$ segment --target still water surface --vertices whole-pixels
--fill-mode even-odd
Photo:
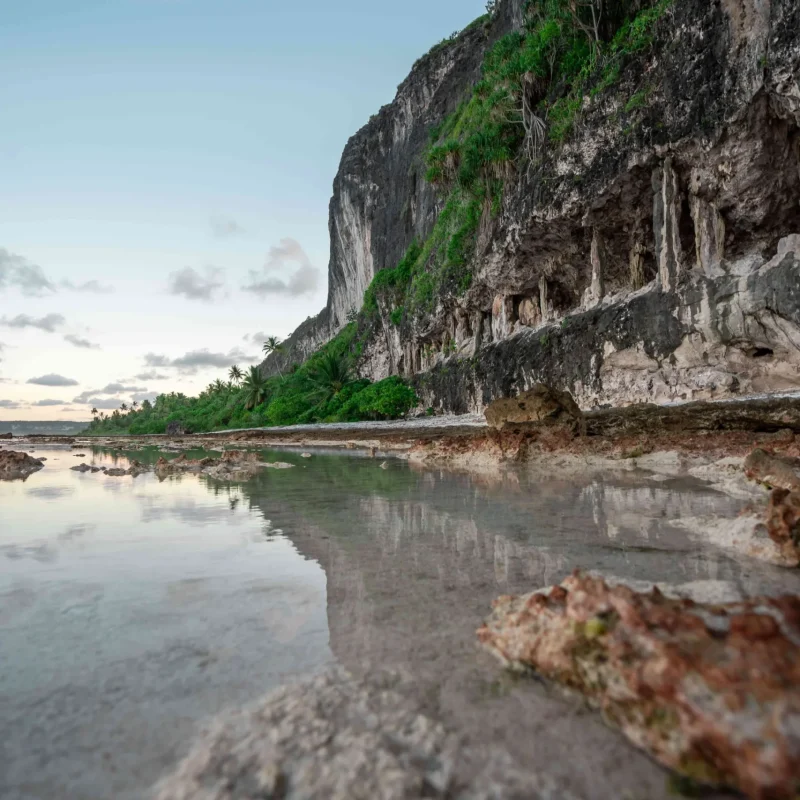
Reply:
[[[77,459],[71,449],[37,448],[47,466],[24,482],[0,483],[0,795],[4,798],[130,798],[147,796],[148,788],[187,751],[193,731],[213,714],[248,702],[286,681],[338,661],[354,671],[376,664],[404,667],[416,676],[430,713],[479,743],[484,736],[503,743],[517,760],[557,766],[565,740],[578,743],[606,773],[610,758],[626,762],[618,778],[608,774],[608,791],[626,791],[632,781],[655,797],[663,791],[663,775],[645,759],[586,718],[578,738],[565,721],[562,702],[525,687],[499,685],[497,667],[476,650],[474,632],[495,596],[551,585],[579,566],[639,579],[672,581],[728,580],[746,591],[800,591],[796,575],[754,563],[740,563],[669,525],[677,516],[734,515],[741,504],[694,481],[650,481],[641,477],[536,481],[517,473],[479,477],[415,468],[404,462],[317,452],[308,460],[295,453],[262,451],[265,460],[294,462],[292,470],[264,470],[249,482],[223,483],[201,476],[119,478],[69,470],[78,463],[128,466],[126,455],[96,448]],[[548,738],[534,756],[520,743],[547,724]],[[157,451],[130,454],[140,460],[157,459]]]

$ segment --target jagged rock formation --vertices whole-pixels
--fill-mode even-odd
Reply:
[[[551,145],[535,169],[519,169],[507,183],[500,214],[482,220],[471,268],[472,283],[465,295],[439,297],[434,312],[399,327],[384,307],[362,351],[361,373],[375,379],[398,373],[413,379],[425,406],[454,412],[480,411],[496,397],[513,395],[540,381],[570,391],[582,407],[726,397],[800,387],[800,6],[791,0],[756,3],[751,0],[676,0],[655,29],[653,47],[630,62],[610,89],[583,98],[577,126],[562,146]],[[475,28],[421,61],[400,88],[397,98],[351,140],[344,155],[331,206],[330,302],[321,316],[298,329],[283,360],[301,360],[343,326],[348,310],[357,309],[375,270],[394,267],[411,241],[429,234],[438,208],[435,192],[421,177],[426,131],[452,109],[474,81],[487,45],[522,22],[521,0],[505,0],[492,26]]]
[[[609,586],[603,579],[577,572],[558,586],[520,597],[499,597],[490,618],[478,632],[479,639],[506,664],[533,669],[582,693],[636,745],[650,752],[658,761],[701,783],[737,788],[752,798],[791,798],[796,794],[800,749],[791,731],[800,713],[800,694],[797,689],[800,603],[797,597],[755,598],[740,602],[704,604],[666,597],[658,590],[643,594],[625,586]]]
[[[0,480],[14,480],[18,479],[25,480],[28,476],[44,467],[42,460],[33,457],[22,451],[0,451]]]

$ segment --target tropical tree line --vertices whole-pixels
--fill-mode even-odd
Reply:
[[[89,434],[127,433],[136,434],[163,433],[171,422],[177,422],[190,432],[322,422],[388,419],[402,417],[419,402],[412,388],[396,376],[376,383],[357,377],[350,347],[357,326],[351,324],[334,340],[322,348],[303,365],[294,365],[285,375],[281,369],[276,376],[266,377],[256,365],[245,371],[235,363],[226,371],[226,378],[216,378],[196,398],[177,392],[159,395],[152,403],[146,399],[141,405],[124,403],[109,415],[92,410],[94,419],[89,428]],[[282,353],[283,345],[277,337],[271,337],[264,342],[263,353]]]

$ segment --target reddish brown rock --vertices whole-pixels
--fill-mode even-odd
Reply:
[[[800,597],[753,598],[742,602],[714,605],[667,598],[657,590],[644,594],[623,586],[610,587],[601,579],[577,572],[559,586],[520,597],[504,596],[495,601],[493,613],[478,633],[480,641],[509,666],[528,668],[581,692],[636,745],[676,772],[703,783],[733,787],[758,800],[796,798],[800,782]]]
[[[5,480],[26,479],[30,474],[43,468],[44,465],[42,461],[31,456],[24,452],[18,451],[6,451],[0,451],[0,480]]]
[[[800,491],[800,459],[777,456],[769,453],[762,449],[754,449],[746,458],[743,464],[745,473],[749,479],[757,481],[770,487],[794,491]]]
[[[794,492],[783,489],[774,489],[771,494],[767,512],[766,523],[769,536],[780,548],[781,554],[788,564],[800,565],[800,492]]]

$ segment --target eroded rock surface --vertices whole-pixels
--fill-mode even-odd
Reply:
[[[503,596],[495,602],[491,616],[478,632],[479,640],[508,666],[534,669],[538,673],[581,692],[636,745],[644,749],[663,764],[699,782],[736,788],[753,798],[794,798],[797,794],[800,757],[800,597],[756,598],[734,603],[704,604],[666,597],[657,590],[645,594],[623,585],[610,586],[601,578],[577,572],[557,586],[519,597]]]
[[[44,464],[41,460],[34,458],[25,452],[17,451],[6,451],[0,451],[0,479],[5,480],[25,479],[31,474],[43,468]]]
[[[339,667],[318,676],[278,690],[252,709],[220,721],[203,736],[177,770],[157,787],[156,800],[301,800],[318,797],[333,800],[415,800],[422,797],[485,800],[575,800],[569,792],[555,789],[548,780],[520,771],[501,751],[477,754],[461,749],[458,738],[437,722],[420,712],[394,687],[400,676],[380,676],[373,682],[358,680]],[[483,765],[464,783],[464,768],[480,756]]]
[[[788,491],[800,491],[800,459],[783,457],[769,453],[762,449],[756,449],[748,455],[744,463],[744,469],[747,477],[769,487],[784,489]]]
[[[238,479],[251,477],[263,468],[286,469],[295,465],[282,462],[264,462],[260,460],[258,453],[251,451],[228,450],[224,452],[220,458],[207,457],[200,459],[189,459],[184,453],[169,461],[161,456],[155,466],[155,471],[159,477],[165,477],[171,474],[189,473],[201,473],[220,479]]]
[[[533,424],[538,425],[565,425],[577,431],[585,431],[585,423],[582,412],[568,392],[563,392],[541,384],[537,384],[529,390],[514,397],[497,399],[488,406],[485,412],[487,424],[494,429]]]

